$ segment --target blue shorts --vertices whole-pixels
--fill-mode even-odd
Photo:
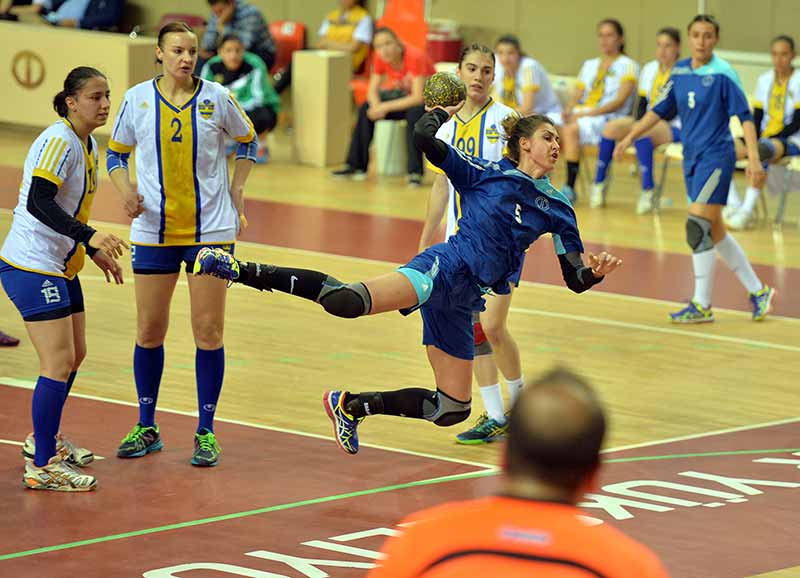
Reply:
[[[785,152],[784,155],[785,157],[792,156],[800,156],[800,147],[794,143],[787,140],[784,143]]]
[[[432,345],[457,358],[470,360],[474,359],[474,337],[472,315],[473,311],[483,311],[485,307],[483,293],[466,266],[454,252],[447,249],[446,242],[431,247],[415,257],[405,267],[425,273],[430,271],[438,256],[439,262],[439,270],[433,281],[433,288],[429,298],[420,308],[423,321],[423,345]],[[407,315],[411,310],[404,310],[400,312]]]
[[[726,205],[729,189],[735,166],[735,155],[731,155],[728,159],[717,157],[707,159],[697,158],[691,167],[684,166],[684,172],[687,194],[691,202],[695,203]]]
[[[672,142],[675,143],[680,143],[681,141],[681,128],[670,125],[671,130],[672,134]]]
[[[70,280],[62,277],[22,270],[12,266],[4,262],[0,262],[0,281],[6,293],[18,310],[26,322],[41,321],[63,318],[75,313],[84,312],[84,300],[80,283],[77,276]]]
[[[185,262],[185,270],[191,274],[196,255],[202,247],[221,248],[230,253],[234,253],[235,245],[229,244],[189,245],[182,246],[178,245],[165,246],[140,245],[131,243],[131,249],[132,265],[134,274],[167,274],[180,272],[181,264]]]
[[[518,287],[520,283],[521,275],[524,268],[525,259],[525,255],[523,255],[520,265],[519,269],[509,278],[509,283],[513,285],[514,287]]]

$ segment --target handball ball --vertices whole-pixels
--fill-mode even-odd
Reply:
[[[423,96],[425,105],[430,108],[438,106],[446,107],[455,105],[466,99],[466,87],[464,83],[456,74],[448,72],[437,72],[430,77],[426,82],[424,87]]]

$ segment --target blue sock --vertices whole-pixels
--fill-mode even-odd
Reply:
[[[153,348],[144,348],[137,344],[134,353],[134,374],[139,404],[139,423],[145,426],[153,426],[160,383],[164,365],[164,349],[163,345]]]
[[[608,169],[612,162],[615,145],[615,141],[602,136],[598,148],[598,157],[595,180],[595,183],[601,183],[605,181]]]
[[[66,396],[67,383],[39,376],[33,395],[32,404],[32,414],[35,442],[35,449],[34,464],[38,467],[45,466],[56,453],[56,435],[59,430],[62,411]]]
[[[78,371],[72,371],[69,375],[69,376],[66,382],[66,396],[69,396],[69,394],[76,378],[77,372]]]
[[[196,356],[196,371],[199,419],[198,432],[204,428],[213,432],[213,420],[223,381],[225,364],[224,347],[214,350],[197,349]]]
[[[654,189],[653,171],[653,153],[654,149],[653,144],[649,137],[644,137],[635,141],[634,144],[639,163],[641,183],[643,190],[650,190]]]

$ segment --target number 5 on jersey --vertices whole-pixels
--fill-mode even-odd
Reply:
[[[521,207],[517,202],[515,209],[515,214],[514,218],[517,223],[522,224],[521,211]]]

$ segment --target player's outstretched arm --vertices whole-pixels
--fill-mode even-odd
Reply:
[[[622,260],[602,251],[599,255],[587,254],[587,263],[585,265],[578,251],[572,251],[558,256],[564,280],[569,289],[577,293],[582,293],[602,281],[604,277],[622,265]]]

